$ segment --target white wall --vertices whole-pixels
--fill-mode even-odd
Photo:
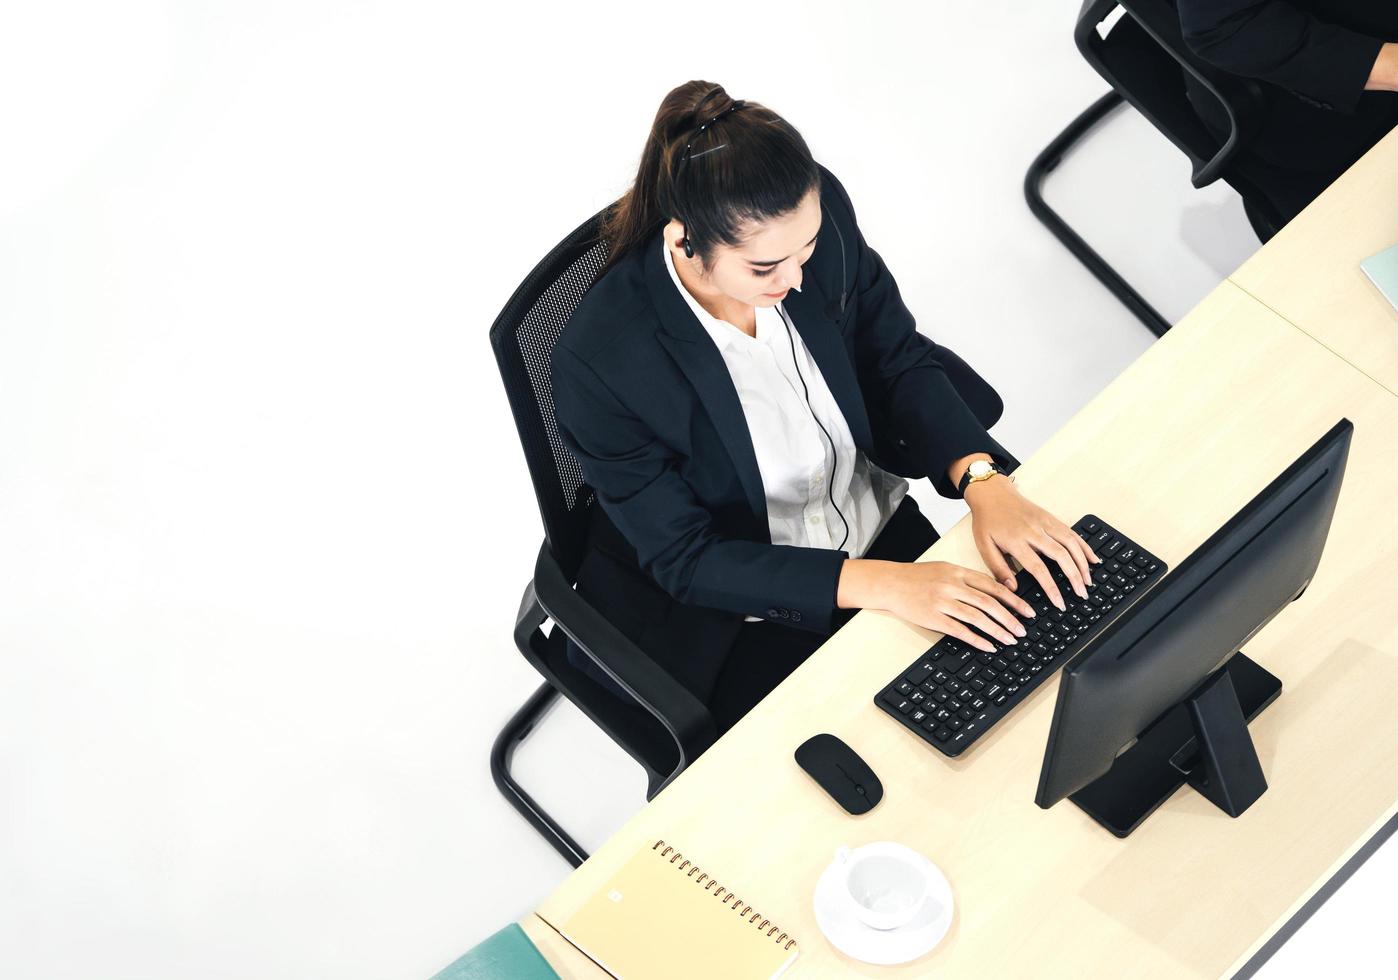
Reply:
[[[660,97],[686,78],[707,78],[784,113],[850,190],[867,237],[884,255],[925,332],[959,351],[1001,390],[1008,408],[997,435],[1025,458],[1153,339],[1030,216],[1020,196],[1021,174],[1038,149],[1103,88],[1069,40],[1076,4],[490,4],[306,1],[9,5],[0,25],[0,882],[0,974],[18,978],[424,977],[541,899],[567,868],[496,795],[486,768],[490,739],[537,681],[511,644],[510,626],[541,530],[486,333],[514,286],[555,241],[625,188]],[[1054,175],[1049,197],[1170,317],[1183,313],[1256,247],[1236,199],[1223,186],[1193,192],[1183,158],[1135,116],[1118,114]],[[565,706],[519,754],[518,771],[588,848],[599,844],[644,801],[636,767]],[[1384,942],[1375,907],[1392,898],[1393,849],[1374,860],[1266,970],[1271,980],[1361,963]],[[943,529],[962,513],[923,482],[913,493]]]

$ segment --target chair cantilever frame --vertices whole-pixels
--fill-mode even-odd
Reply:
[[[547,679],[505,725],[491,749],[491,771],[498,789],[525,819],[575,868],[588,858],[587,852],[544,811],[510,774],[510,762],[514,748],[523,741],[561,693],[543,646],[551,640],[539,628],[547,617],[574,641],[610,676],[658,718],[680,750],[674,768],[666,773],[657,772],[640,759],[649,776],[648,801],[716,739],[714,723],[706,708],[585,601],[568,582],[545,542],[539,549],[533,580],[526,586],[514,630],[515,643],[524,655]],[[627,745],[600,720],[593,718],[626,749]],[[605,657],[594,653],[605,649]]]
[[[1048,176],[1060,163],[1064,155],[1106,115],[1125,101],[1116,91],[1110,91],[1097,99],[1037,155],[1026,174],[1024,182],[1024,194],[1031,212],[1052,234],[1158,338],[1172,326],[1159,312],[1082,238],[1043,198],[1042,187]]]
[[[1073,39],[1084,58],[1113,88],[1094,102],[1038,154],[1026,173],[1023,192],[1032,214],[1158,338],[1168,330],[1171,324],[1154,308],[1046,203],[1042,193],[1043,183],[1067,153],[1112,110],[1126,101],[1190,158],[1192,186],[1202,188],[1222,178],[1242,194],[1250,222],[1263,242],[1280,226],[1278,216],[1264,212],[1259,194],[1229,168],[1253,133],[1262,99],[1261,89],[1254,81],[1222,75],[1187,49],[1172,5],[1164,0],[1084,0],[1075,26]],[[1171,83],[1186,73],[1220,103],[1228,119],[1229,131],[1221,145],[1194,114],[1182,87]],[[1105,38],[1098,35],[1098,26],[1119,5],[1126,12]]]

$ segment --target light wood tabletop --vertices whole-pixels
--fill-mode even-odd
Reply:
[[[1394,129],[1235,272],[1230,280],[1394,392],[1398,392],[1398,313],[1360,269],[1360,261],[1398,243],[1398,129]]]
[[[1307,593],[1247,643],[1246,652],[1284,681],[1282,696],[1250,725],[1270,789],[1239,819],[1231,819],[1190,789],[1183,788],[1126,840],[1115,839],[1068,801],[1043,811],[1032,802],[1058,684],[1052,678],[957,761],[943,757],[874,706],[873,696],[938,636],[878,611],[864,610],[567,878],[522,924],[564,977],[598,977],[601,973],[553,932],[637,848],[662,838],[726,880],[801,943],[791,976],[1121,977],[1216,977],[1234,973],[1398,811],[1398,619],[1393,616],[1394,500],[1398,498],[1398,397],[1227,281],[1070,420],[1016,472],[1021,490],[1069,523],[1091,511],[1175,566],[1343,416],[1355,425],[1348,469],[1324,556]],[[903,842],[936,861],[952,885],[957,908],[951,930],[934,952],[901,967],[870,967],[836,952],[815,925],[812,888],[838,847],[885,839]],[[821,730],[837,734],[858,751],[884,782],[885,798],[871,813],[849,817],[795,765],[793,749]],[[966,518],[948,530],[923,558],[983,568]]]

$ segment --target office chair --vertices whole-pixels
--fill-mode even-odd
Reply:
[[[595,495],[585,483],[579,462],[561,440],[555,417],[551,385],[550,356],[559,335],[607,259],[608,243],[599,236],[605,208],[572,231],[532,270],[510,298],[490,329],[490,339],[521,441],[546,535],[536,557],[533,579],[524,590],[514,629],[515,644],[544,680],[497,736],[489,759],[494,782],[510,804],[575,868],[587,858],[587,854],[518,783],[510,772],[511,755],[561,692],[644,768],[648,782],[646,799],[650,800],[716,739],[716,727],[707,707],[577,593],[573,587],[584,553]],[[987,429],[999,419],[1004,407],[996,391],[948,348],[940,347],[949,379]],[[568,661],[565,636],[570,638],[630,695],[623,701]],[[545,619],[553,619],[553,628],[546,635],[542,628]]]
[[[1026,175],[1023,193],[1032,212],[1102,284],[1159,338],[1171,325],[1046,203],[1041,185],[1066,153],[1115,107],[1128,102],[1187,156],[1192,166],[1191,183],[1199,189],[1221,178],[1242,196],[1249,222],[1264,243],[1284,222],[1264,196],[1230,166],[1253,133],[1264,107],[1262,91],[1256,82],[1223,73],[1196,56],[1185,43],[1172,0],[1084,0],[1073,35],[1081,55],[1113,88],[1087,108],[1035,158]],[[1187,97],[1183,73],[1188,73],[1220,103],[1229,120],[1229,132],[1222,144],[1200,120]],[[1103,38],[1097,28],[1118,6],[1126,11]]]

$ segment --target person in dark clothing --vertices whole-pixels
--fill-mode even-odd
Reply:
[[[1265,196],[1265,203],[1250,200],[1249,212],[1263,242],[1296,215],[1398,123],[1398,19],[1398,3],[1393,0],[1176,0],[1184,41],[1197,56],[1226,73],[1258,80],[1265,100],[1262,120],[1233,165],[1238,174]],[[1189,100],[1206,126],[1223,138],[1229,127],[1223,109],[1202,85],[1186,73]],[[1261,228],[1255,215],[1269,215]]]
[[[1012,458],[984,427],[985,381],[919,331],[884,260],[865,240],[848,193],[790,123],[764,105],[730,98],[721,86],[693,80],[668,93],[656,115],[632,189],[607,211],[600,234],[609,244],[607,263],[561,331],[550,357],[557,432],[597,496],[575,588],[626,637],[710,708],[719,732],[727,729],[861,608],[880,609],[985,650],[1019,641],[1034,610],[1021,596],[1011,558],[1031,574],[1061,611],[1065,605],[1048,565],[1059,566],[1079,598],[1086,598],[1097,556],[1069,526],[1016,489]],[[942,496],[966,501],[985,572],[943,561],[916,561],[938,536],[908,492],[908,479],[926,477]],[[569,661],[605,687],[609,678],[570,640]]]

